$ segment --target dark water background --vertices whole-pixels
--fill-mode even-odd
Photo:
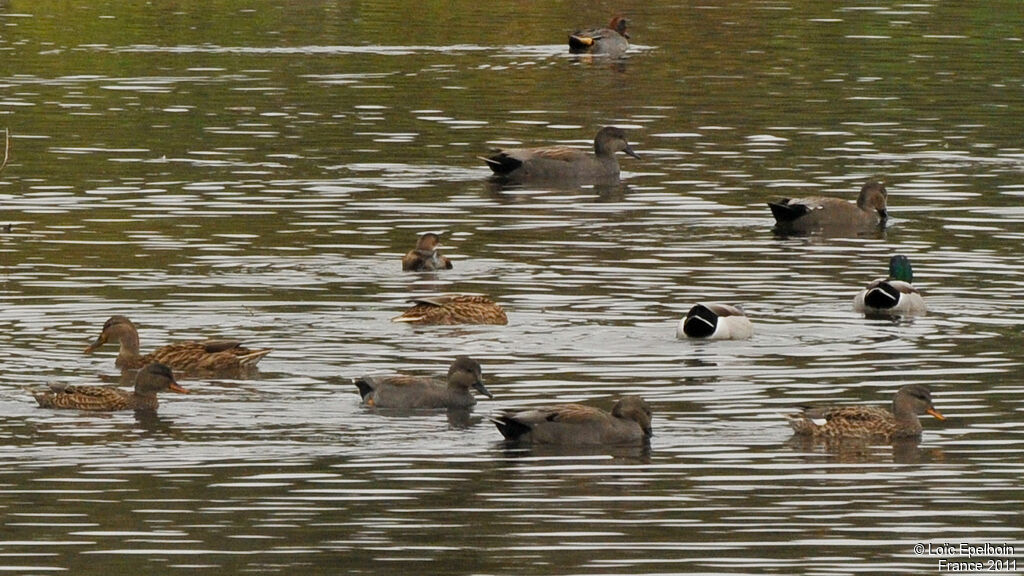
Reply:
[[[10,162],[0,180],[0,268],[0,571],[31,574],[326,574],[407,571],[438,574],[937,573],[940,556],[915,555],[914,543],[1014,543],[1022,550],[1022,307],[1024,38],[1019,1],[864,4],[802,1],[640,2],[59,2],[0,2],[0,124],[14,133]],[[112,346],[90,357],[80,352],[114,312],[139,323],[143,350],[178,339],[231,337],[274,348],[257,379],[186,381],[194,394],[164,398],[158,418],[39,410],[28,392],[50,381],[93,383],[115,375]],[[644,395],[653,406],[655,435],[649,450],[519,451],[505,449],[485,415],[506,406],[580,400],[606,407],[626,392]],[[895,388],[910,381],[930,385],[947,422],[927,421],[921,444],[832,452],[792,445],[782,413],[807,400],[888,404]],[[490,185],[478,156],[497,145],[587,144],[608,123],[626,128],[643,161],[622,157],[623,183],[613,189],[504,189]],[[494,400],[480,403],[470,421],[449,423],[444,414],[385,416],[362,408],[348,378],[369,372],[442,373],[456,353],[479,358]],[[870,177],[887,182],[892,222],[880,237],[777,238],[765,201],[815,192],[851,198]],[[909,323],[863,319],[849,303],[859,286],[882,274],[891,253],[908,254],[932,312]],[[421,290],[490,294],[509,311],[508,327],[417,328],[388,322]],[[743,303],[756,325],[748,342],[690,343],[674,339],[675,322],[697,299]],[[566,31],[607,21],[615,10],[629,14],[634,46],[621,62],[567,56]],[[426,230],[442,230],[456,269],[433,278],[401,273],[397,258]]]

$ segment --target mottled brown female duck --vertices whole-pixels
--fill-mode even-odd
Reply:
[[[858,405],[844,406],[804,407],[801,413],[786,415],[795,434],[819,440],[831,441],[847,439],[876,440],[890,443],[901,438],[913,438],[922,434],[922,426],[918,416],[926,413],[940,420],[945,420],[944,416],[934,408],[929,387],[919,384],[909,384],[899,389],[895,395],[891,411],[884,408]]]
[[[628,50],[630,37],[626,30],[628,22],[621,14],[613,17],[606,28],[595,28],[577,31],[569,35],[568,42],[571,54],[602,54],[614,57],[620,57]]]
[[[460,409],[472,407],[477,401],[470,391],[471,387],[491,399],[493,396],[484,385],[480,366],[478,362],[466,356],[458,356],[451,365],[446,378],[436,378],[402,375],[386,376],[382,377],[366,376],[354,380],[354,384],[358,387],[364,405],[382,408],[407,409]]]
[[[481,296],[453,294],[430,297],[421,297],[410,300],[416,304],[401,315],[392,319],[393,322],[402,322],[435,325],[474,324],[486,324],[505,325],[508,321],[506,314],[500,306],[488,298]]]
[[[426,233],[421,235],[415,248],[407,253],[402,260],[402,271],[433,271],[441,269],[452,269],[453,266],[449,259],[439,253],[440,237],[437,233]]]
[[[823,197],[809,197],[793,199],[786,198],[768,204],[777,223],[777,229],[784,232],[804,233],[821,232],[832,234],[850,234],[877,229],[884,226],[887,219],[887,192],[882,183],[873,181],[865,184],[862,188],[855,204],[839,198]]]
[[[579,404],[565,404],[507,411],[492,418],[499,431],[509,441],[537,444],[573,446],[640,444],[648,442],[652,434],[650,407],[641,397],[627,396],[617,402],[610,413],[595,407]]]
[[[582,185],[618,182],[620,171],[616,153],[621,152],[639,159],[639,155],[630,146],[622,129],[615,127],[604,127],[595,136],[593,156],[582,149],[564,146],[512,149],[499,149],[491,156],[483,158],[498,180],[514,183],[544,183]]]
[[[249,349],[241,346],[240,342],[229,340],[191,341],[174,343],[161,347],[146,355],[140,353],[139,336],[135,325],[125,316],[115,315],[106,321],[98,338],[83,351],[88,355],[111,339],[120,341],[120,349],[115,365],[122,369],[137,369],[155,362],[163,363],[180,372],[193,373],[235,373],[254,368],[261,358],[270,353],[271,349]]]
[[[140,370],[136,376],[135,386],[133,391],[107,386],[75,386],[50,384],[50,390],[33,394],[41,408],[74,409],[92,411],[156,410],[158,404],[157,393],[167,391],[187,393],[186,389],[177,384],[169,367],[159,363],[152,363]]]

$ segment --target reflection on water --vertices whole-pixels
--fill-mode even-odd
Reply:
[[[0,425],[4,518],[0,570],[18,573],[180,572],[333,574],[399,568],[432,573],[935,573],[938,559],[913,555],[916,542],[1019,542],[1021,359],[1021,154],[1017,125],[1019,33],[1008,24],[1009,3],[851,6],[733,2],[715,9],[626,3],[636,45],[616,64],[566,55],[564,35],[581,21],[608,21],[604,6],[431,6],[319,4],[244,7],[180,2],[173,11],[121,5],[0,3],[8,71],[0,83],[0,114],[14,135],[10,162],[0,175]],[[118,382],[112,346],[86,357],[81,351],[111,314],[126,314],[139,324],[143,353],[170,341],[227,337],[274,349],[254,379],[193,379],[190,395],[161,399],[158,416],[38,410],[29,391],[50,383]],[[642,395],[654,409],[654,434],[649,449],[570,450],[507,447],[487,416],[504,408],[565,402],[594,404],[625,393]],[[926,423],[921,442],[832,450],[793,442],[782,414],[805,402],[875,403],[911,381],[928,384],[949,420]],[[495,145],[587,142],[601,125],[625,126],[644,160],[628,160],[619,185],[608,187],[495,186],[479,157]],[[494,396],[467,413],[388,414],[362,407],[351,377],[377,372],[442,373],[459,353],[479,358]],[[810,194],[847,198],[871,177],[886,181],[890,219],[883,234],[846,238],[774,235],[767,201]],[[850,300],[897,253],[908,255],[931,312],[910,322],[862,318]],[[389,323],[420,292],[488,293],[508,311],[509,326],[414,327]],[[675,325],[693,302],[741,303],[756,327],[749,342],[688,342],[674,338]],[[417,234],[439,229],[455,269],[432,275],[402,273],[399,261]]]

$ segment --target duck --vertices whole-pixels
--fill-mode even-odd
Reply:
[[[843,199],[817,196],[794,199],[785,198],[768,204],[776,221],[776,228],[781,231],[801,234],[820,231],[834,233],[863,231],[884,227],[888,216],[887,207],[887,192],[883,184],[877,181],[869,181],[862,186],[856,203],[851,203]]]
[[[402,259],[402,271],[433,271],[441,269],[453,269],[451,261],[439,253],[440,238],[439,234],[428,232],[420,236],[414,249],[409,251]]]
[[[651,409],[645,400],[637,396],[625,396],[616,402],[611,412],[583,404],[565,404],[504,411],[490,418],[507,441],[520,443],[571,446],[642,444],[647,443],[652,435],[651,421],[652,417]]]
[[[163,363],[178,371],[189,373],[236,373],[249,369],[254,369],[259,360],[271,352],[271,349],[251,349],[243,347],[240,342],[232,340],[189,341],[170,344],[159,348],[144,356],[140,352],[138,329],[128,317],[116,314],[106,321],[98,338],[83,351],[88,355],[112,339],[120,342],[120,350],[114,365],[123,370],[138,369],[154,362]]]
[[[419,297],[408,300],[415,305],[399,316],[392,318],[392,322],[400,322],[430,325],[481,324],[506,325],[508,320],[504,310],[495,302],[484,296],[456,294],[448,294],[430,297]]]
[[[853,298],[853,309],[868,316],[902,316],[923,315],[927,313],[927,306],[922,295],[913,285],[913,272],[909,259],[903,255],[895,255],[890,258],[888,277],[874,280]]]
[[[490,156],[480,158],[491,168],[495,178],[514,183],[545,182],[559,182],[583,185],[618,181],[620,171],[615,154],[619,152],[641,159],[628,142],[624,131],[618,127],[608,126],[599,130],[594,141],[594,154],[590,155],[581,149],[564,146],[555,146],[534,148],[500,149]]]
[[[887,442],[920,436],[923,428],[918,416],[926,413],[941,421],[947,418],[933,407],[931,390],[924,384],[911,384],[901,387],[895,394],[891,411],[880,407],[857,405],[845,406],[804,407],[800,413],[785,415],[796,435],[818,440],[867,439]]]
[[[749,339],[753,333],[752,324],[741,307],[718,303],[698,303],[692,307],[678,325],[676,335],[678,339],[695,338],[718,340],[735,339]]]
[[[571,54],[601,54],[613,57],[620,57],[628,50],[630,37],[626,30],[629,21],[621,15],[616,15],[611,20],[606,28],[595,28],[577,31],[569,35],[568,42]]]
[[[161,363],[151,363],[140,370],[136,376],[134,390],[130,391],[110,386],[75,386],[63,384],[49,384],[49,391],[32,393],[41,408],[72,409],[91,411],[120,411],[124,410],[155,411],[158,405],[157,393],[167,391],[185,394],[189,391],[177,384],[170,367]]]
[[[469,389],[474,389],[488,398],[493,398],[493,394],[484,385],[480,363],[467,356],[457,356],[450,366],[446,378],[436,378],[402,375],[380,377],[364,376],[354,380],[364,405],[381,408],[406,409],[468,409],[478,402]]]

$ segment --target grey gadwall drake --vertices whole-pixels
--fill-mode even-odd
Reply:
[[[647,442],[652,435],[650,407],[641,397],[627,396],[617,402],[610,413],[595,407],[579,404],[565,404],[506,411],[491,418],[506,440],[525,443],[570,446],[582,446],[638,444]]]
[[[175,380],[170,367],[159,363],[151,363],[137,373],[133,392],[109,386],[78,386],[50,384],[50,390],[33,394],[40,407],[46,408],[73,409],[92,411],[153,410],[158,406],[157,393],[167,391],[187,393]]]
[[[728,339],[749,339],[753,333],[751,322],[740,307],[717,303],[698,303],[692,307],[678,325],[676,334],[677,338]]]
[[[934,408],[929,387],[919,384],[910,384],[900,388],[895,395],[891,411],[880,407],[854,405],[848,406],[804,407],[801,413],[786,415],[795,434],[817,440],[834,440],[851,439],[891,441],[898,439],[918,437],[923,430],[918,415],[929,414],[941,421],[946,418]]]
[[[159,348],[146,355],[140,353],[139,335],[136,327],[126,316],[114,315],[106,321],[98,338],[84,350],[87,355],[111,340],[119,340],[120,350],[114,365],[122,369],[137,369],[155,362],[165,364],[178,371],[189,373],[230,373],[254,368],[261,358],[270,353],[271,349],[249,349],[242,346],[240,342],[232,340],[189,341],[170,344]]]
[[[620,170],[615,154],[620,151],[639,160],[639,155],[632,149],[626,139],[624,131],[616,127],[604,127],[595,136],[593,156],[577,148],[561,146],[515,149],[500,149],[491,157],[482,158],[498,178],[516,183],[539,182],[555,182],[579,184],[590,184],[615,181],[619,178]]]
[[[887,316],[922,315],[927,312],[927,306],[921,294],[913,285],[913,272],[909,259],[902,255],[891,256],[889,267],[889,277],[880,278],[873,281],[855,296],[853,302],[854,310],[869,316]]]
[[[409,300],[415,305],[398,317],[392,318],[392,322],[400,322],[435,325],[470,324],[485,324],[504,325],[509,322],[503,309],[493,301],[483,296],[450,294],[430,297],[420,297]]]
[[[777,202],[768,203],[777,224],[778,229],[785,232],[806,233],[819,231],[838,233],[848,233],[874,229],[884,226],[887,218],[887,191],[881,182],[873,181],[865,184],[862,188],[855,204],[842,199],[827,197],[809,197],[794,199],[785,198]]]
[[[445,257],[439,252],[440,238],[439,234],[433,233],[425,233],[419,237],[415,248],[407,253],[402,260],[402,271],[433,271],[441,269],[452,269],[453,266],[449,259]]]
[[[628,22],[624,16],[616,15],[610,22],[606,28],[597,28],[577,31],[569,35],[568,42],[571,54],[601,54],[613,57],[620,57],[628,50],[630,37],[626,30]]]
[[[451,365],[446,378],[435,378],[401,375],[381,377],[364,376],[353,381],[359,390],[364,405],[382,408],[407,409],[455,409],[468,408],[476,404],[477,400],[470,391],[471,387],[491,399],[493,396],[484,385],[480,366],[478,362],[466,356],[458,356]]]

